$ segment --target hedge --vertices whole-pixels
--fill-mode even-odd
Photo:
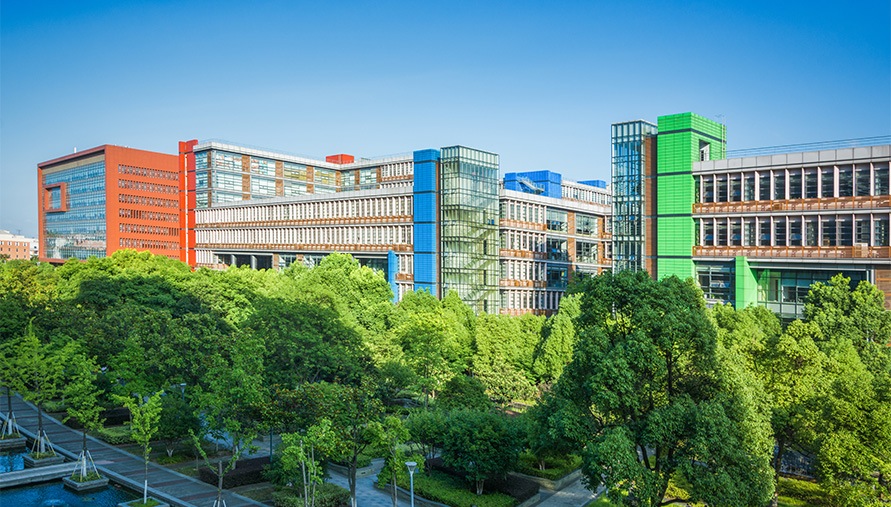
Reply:
[[[120,445],[134,443],[134,441],[131,435],[131,430],[130,426],[113,426],[109,427],[104,427],[96,432],[95,436],[109,444],[114,445]]]
[[[455,507],[513,507],[520,503],[514,498],[506,494],[497,492],[489,492],[482,495],[477,495],[470,490],[466,481],[439,471],[434,470],[429,472],[414,475],[414,491],[417,496],[436,502],[443,503]]]
[[[349,491],[331,483],[323,483],[317,487],[315,507],[348,507],[350,504],[350,496]],[[302,488],[283,488],[273,493],[273,505],[276,507],[304,507],[303,498],[300,493]]]
[[[225,474],[223,480],[223,488],[227,489],[250,484],[254,484],[265,481],[263,474],[264,470],[264,466],[269,464],[269,457],[263,457],[238,460],[234,469]],[[218,475],[216,469],[212,470],[205,466],[199,468],[199,479],[216,487],[218,482]]]
[[[517,500],[517,504],[524,502],[539,493],[540,488],[539,484],[533,481],[519,477],[513,476],[507,476],[500,478],[494,478],[486,480],[484,486],[484,491],[489,492],[498,492],[509,496]],[[470,490],[470,486],[461,473],[451,468],[444,465],[441,458],[428,459],[426,463],[431,470],[439,471],[457,480],[461,484],[457,487],[462,487],[475,496],[474,492]]]
[[[555,481],[560,479],[577,469],[581,466],[581,457],[574,455],[569,455],[545,459],[546,469],[541,471],[538,467],[538,461],[534,456],[528,453],[522,453],[519,458],[516,471],[524,474]]]

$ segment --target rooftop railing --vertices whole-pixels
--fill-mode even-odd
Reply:
[[[286,158],[299,159],[302,161],[319,162],[345,168],[385,163],[411,159],[412,153],[408,152],[385,155],[370,158],[364,157],[356,157],[354,162],[346,164],[337,164],[325,161],[325,157],[321,157],[278,150],[273,150],[266,148],[240,143],[235,143],[227,140],[214,138],[200,141],[196,147],[202,149],[215,145],[224,150],[238,152],[249,151],[253,154],[267,158]]]
[[[808,152],[848,148],[876,146],[888,144],[891,144],[891,135],[877,136],[833,141],[799,144],[784,145],[771,147],[730,150],[726,151],[726,158],[739,158],[783,154],[789,153]]]

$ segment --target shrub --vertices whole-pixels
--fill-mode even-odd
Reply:
[[[240,486],[264,482],[264,467],[269,464],[269,457],[261,457],[257,458],[238,460],[234,469],[225,474],[223,480],[223,488],[228,489]],[[204,482],[216,486],[218,482],[218,474],[206,467],[199,468],[199,479]]]
[[[109,444],[114,445],[120,445],[134,443],[134,441],[131,435],[131,430],[130,426],[114,426],[110,427],[104,427],[96,432],[95,436]]]
[[[348,507],[350,504],[350,498],[349,491],[333,484],[329,483],[323,483],[317,487],[315,507]],[[289,488],[281,488],[273,493],[273,505],[276,507],[303,507],[304,503],[300,488]]]
[[[456,507],[511,507],[520,503],[511,496],[501,493],[489,493],[481,495],[477,495],[469,489],[469,485],[466,481],[439,471],[433,471],[415,476],[414,485],[415,494],[426,499]]]
[[[50,401],[45,401],[42,405],[43,410],[48,413],[56,413],[63,412],[67,409],[67,404],[62,400],[48,400]]]
[[[517,471],[524,474],[556,481],[577,469],[581,466],[581,458],[576,455],[569,455],[550,457],[545,460],[545,470],[539,469],[538,460],[530,453],[527,452],[520,455],[518,462]]]

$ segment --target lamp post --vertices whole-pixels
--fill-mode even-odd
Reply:
[[[185,383],[181,383],[180,382],[179,387],[181,391],[181,396],[183,402],[184,400],[184,391],[187,384]]]
[[[405,463],[408,469],[410,476],[410,491],[411,507],[414,507],[414,498],[413,479],[413,475],[415,470],[417,466],[417,463],[413,461],[410,461]]]

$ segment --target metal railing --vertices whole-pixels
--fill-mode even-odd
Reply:
[[[888,144],[891,144],[891,135],[869,137],[831,141],[800,144],[794,144],[760,148],[755,148],[732,150],[727,150],[725,158],[739,158],[803,152],[807,152],[848,148],[876,146]]]
[[[275,159],[288,158],[297,159],[307,165],[323,164],[334,165],[340,168],[348,168],[381,164],[412,159],[412,153],[408,152],[384,155],[369,158],[365,157],[356,157],[354,162],[346,164],[337,164],[326,162],[325,157],[321,157],[278,150],[273,150],[266,148],[247,144],[237,143],[222,139],[213,138],[200,141],[196,146],[196,149],[203,149],[215,145],[219,148],[237,153],[249,152],[245,154],[260,156],[266,158]]]

